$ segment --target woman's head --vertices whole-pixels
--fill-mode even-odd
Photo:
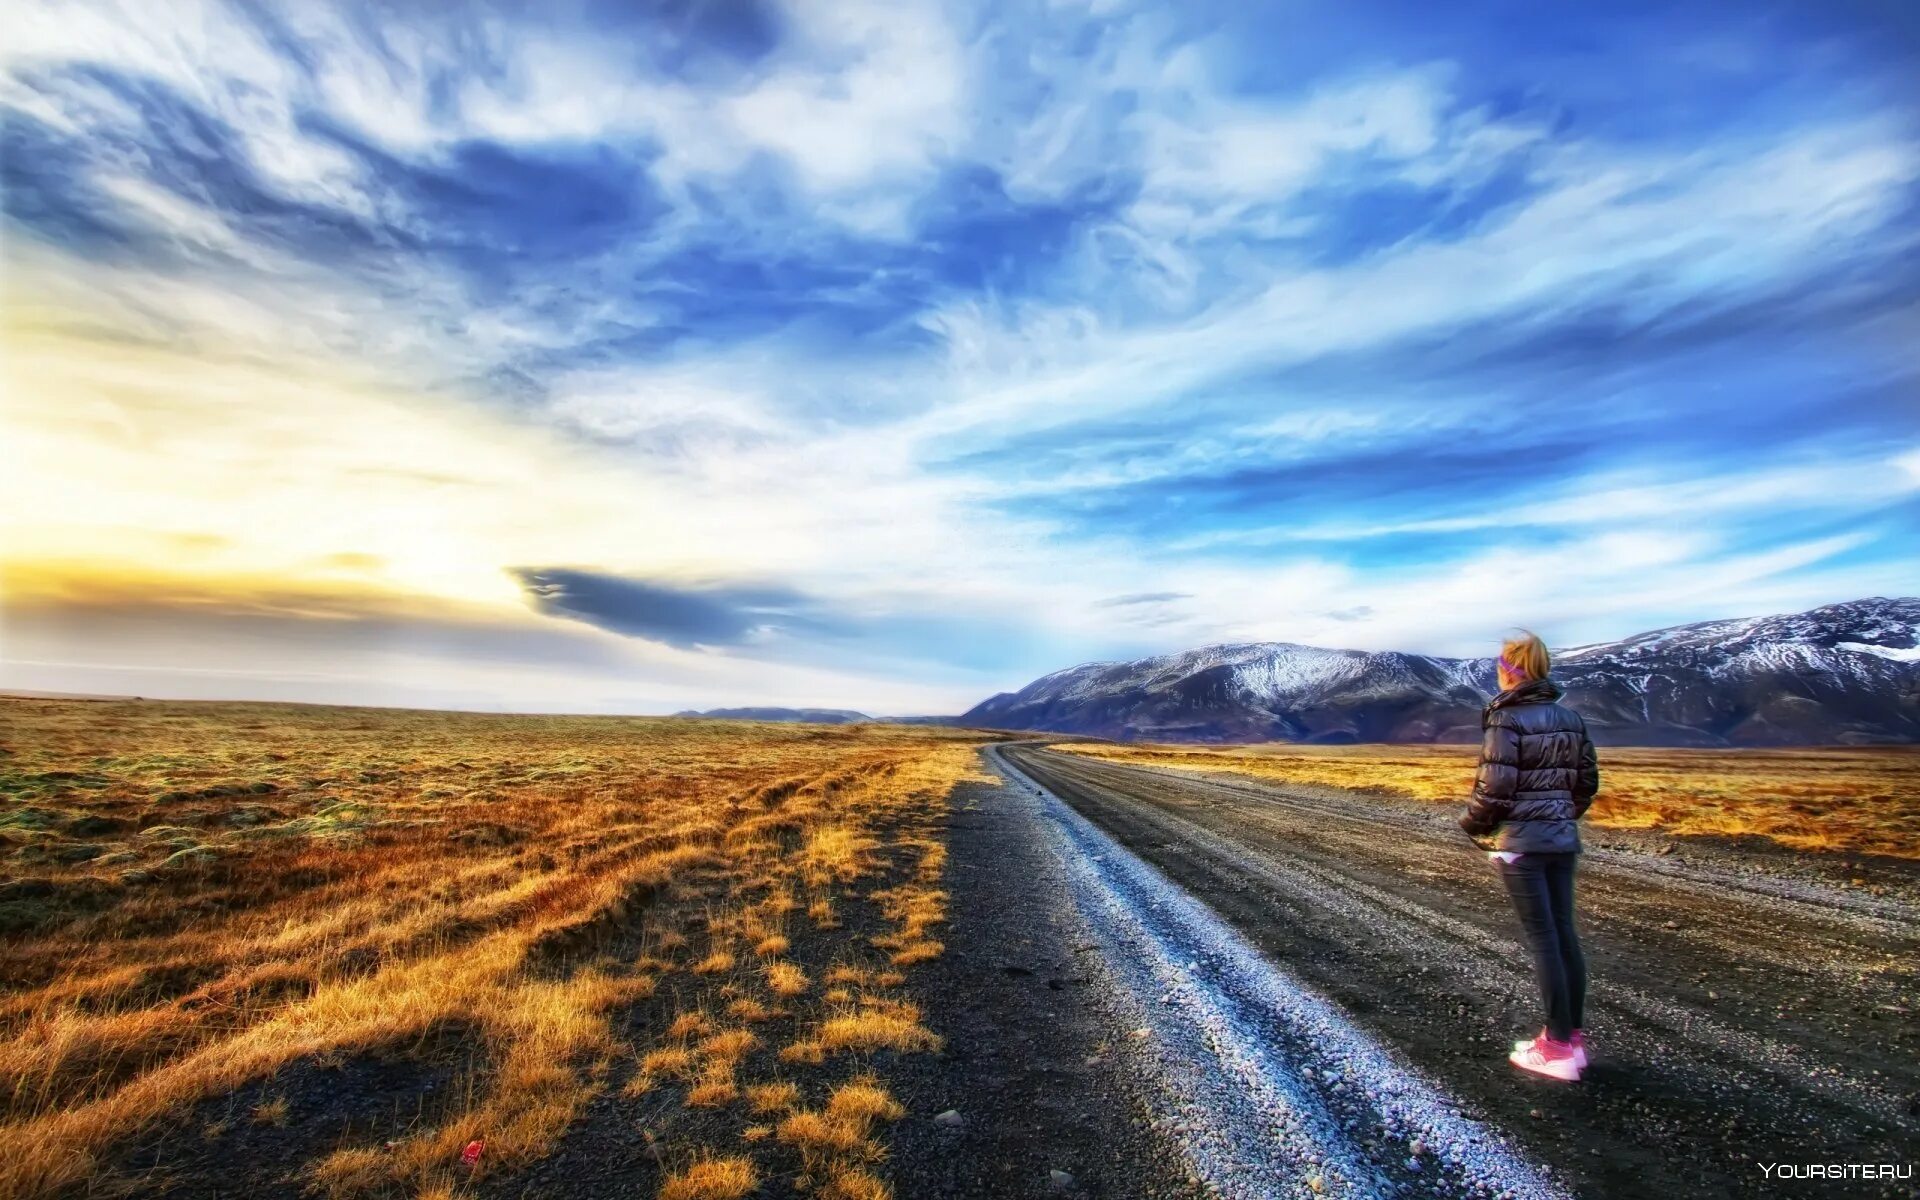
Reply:
[[[1535,633],[1524,631],[1503,643],[1497,665],[1500,688],[1507,690],[1529,680],[1547,679],[1551,664],[1550,653],[1544,643]]]

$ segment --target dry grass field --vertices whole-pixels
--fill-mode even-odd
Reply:
[[[1603,783],[1587,820],[1604,827],[1659,830],[1678,835],[1760,835],[1792,849],[1920,857],[1920,748],[1730,750],[1603,747],[1600,752]],[[1060,749],[1115,761],[1240,774],[1271,780],[1317,784],[1463,806],[1473,783],[1477,746],[1314,746],[1282,743],[1215,747],[1062,743]]]
[[[878,1131],[901,1114],[882,1077],[888,1057],[940,1046],[900,987],[915,964],[940,954],[942,845],[930,834],[951,787],[976,773],[980,735],[934,728],[794,726],[660,719],[518,717],[264,705],[0,699],[0,1030],[0,1195],[17,1198],[112,1191],[123,1146],[190,1119],[211,1144],[288,1123],[290,1098],[273,1091],[294,1064],[351,1064],[369,1056],[455,1056],[454,1080],[383,1130],[356,1128],[287,1169],[315,1194],[455,1196],[484,1176],[540,1159],[597,1096],[699,1113],[698,1140],[660,1144],[661,1196],[692,1200],[737,1196],[779,1174],[823,1197],[880,1198]],[[241,1092],[258,1097],[242,1112],[208,1120],[209,1101]]]

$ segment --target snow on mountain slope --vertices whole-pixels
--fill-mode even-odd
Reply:
[[[1696,623],[1557,652],[1555,675],[1602,741],[1662,744],[1806,744],[1920,741],[1920,598],[1873,598],[1787,615]],[[1015,692],[992,697],[962,717],[961,723],[1154,740],[1460,741],[1478,738],[1480,709],[1495,686],[1491,660],[1328,649],[1285,643],[1250,643],[1212,646],[1128,662],[1090,663],[1052,673]]]

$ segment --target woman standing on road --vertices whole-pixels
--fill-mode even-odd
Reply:
[[[1562,691],[1549,679],[1550,654],[1538,636],[1526,633],[1504,644],[1496,666],[1500,691],[1482,713],[1483,743],[1470,805],[1458,825],[1486,850],[1509,893],[1529,944],[1545,1009],[1546,1027],[1533,1039],[1515,1043],[1509,1061],[1525,1070],[1572,1082],[1587,1065],[1583,1024],[1587,976],[1574,922],[1574,874],[1581,847],[1577,823],[1591,803],[1599,784],[1597,757],[1581,716],[1558,703]]]

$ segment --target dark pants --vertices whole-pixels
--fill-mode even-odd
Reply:
[[[1533,960],[1546,1014],[1546,1027],[1551,1038],[1567,1041],[1573,1029],[1583,1027],[1587,972],[1574,924],[1574,877],[1578,853],[1525,853],[1514,863],[1493,860],[1519,916]]]

